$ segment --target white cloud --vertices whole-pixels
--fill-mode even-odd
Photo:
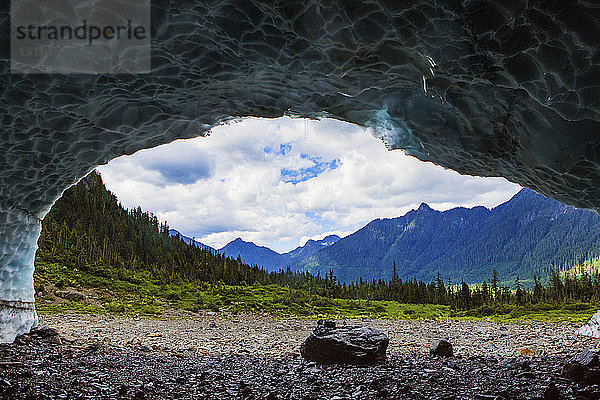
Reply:
[[[400,151],[387,151],[383,144],[359,127],[333,120],[311,121],[282,118],[276,120],[253,119],[214,128],[210,137],[180,141],[119,158],[99,169],[107,185],[127,207],[143,206],[183,233],[217,248],[238,237],[281,251],[287,251],[311,238],[323,238],[325,232],[347,233],[356,230],[373,219],[399,216],[425,202],[437,209],[481,205],[492,207],[509,198],[521,188],[501,178],[481,178],[465,176],[405,155]],[[282,169],[302,172],[299,176],[316,176],[293,185],[289,176],[282,176]],[[320,157],[318,166],[303,154]]]

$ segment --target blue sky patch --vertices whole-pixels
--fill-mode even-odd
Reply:
[[[330,170],[334,170],[340,166],[340,159],[336,159],[329,161],[322,161],[320,156],[309,155],[302,153],[301,158],[311,161],[313,165],[309,167],[294,170],[286,168],[280,169],[281,176],[284,182],[295,184],[306,181],[319,175],[325,171]]]
[[[274,150],[271,146],[267,146],[263,148],[263,152],[266,154],[271,154],[282,155],[284,156],[291,152],[292,148],[292,143],[284,143],[279,145],[279,149],[276,153]]]

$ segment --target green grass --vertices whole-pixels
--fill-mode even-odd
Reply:
[[[582,323],[586,321],[600,308],[600,304],[588,303],[578,303],[559,305],[541,303],[526,306],[506,305],[500,305],[495,307],[485,306],[470,310],[464,311],[459,311],[455,313],[455,318],[459,319],[476,320],[480,320],[485,319],[497,322],[543,321],[548,322],[565,322]]]
[[[600,306],[596,304],[574,304],[559,306],[543,304],[520,307],[512,305],[486,306],[466,311],[456,311],[445,305],[402,304],[392,301],[378,301],[339,299],[332,299],[277,285],[230,286],[216,283],[173,281],[169,283],[147,271],[129,271],[119,270],[103,265],[86,265],[82,268],[68,267],[42,253],[36,260],[35,284],[38,289],[37,308],[40,313],[56,313],[73,312],[94,314],[109,313],[123,315],[161,316],[168,309],[177,309],[195,312],[206,310],[237,312],[261,312],[281,317],[286,316],[310,319],[377,318],[388,319],[433,319],[490,320],[500,322],[537,321],[558,321],[585,322]],[[65,300],[56,296],[54,292],[74,287],[87,293],[87,298],[80,300]]]

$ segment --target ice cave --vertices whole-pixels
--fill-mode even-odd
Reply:
[[[251,0],[247,1],[153,0],[151,10],[151,72],[134,74],[86,73],[16,73],[11,70],[9,2],[3,2],[0,20],[1,49],[0,66],[2,123],[0,162],[0,342],[10,342],[36,324],[33,279],[33,263],[41,220],[63,191],[96,167],[114,158],[182,138],[196,137],[229,120],[247,116],[333,118],[366,127],[392,150],[401,149],[410,155],[466,174],[503,177],[573,206],[600,210],[600,6],[594,2],[549,0],[513,1],[468,0],[346,1]]]

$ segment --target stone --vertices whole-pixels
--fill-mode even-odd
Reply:
[[[271,391],[270,391],[266,397],[266,400],[278,400],[279,398],[276,393],[277,392]]]
[[[588,371],[585,378],[585,382],[589,385],[600,385],[600,369],[596,368],[593,368]]]
[[[300,353],[304,359],[321,364],[353,364],[357,365],[368,364],[376,364],[385,361],[389,339],[385,334],[374,328],[359,326],[348,326],[336,327],[335,322],[329,321],[319,321],[317,327],[301,346]]]
[[[521,348],[523,349],[519,349],[519,351],[520,355],[527,356],[531,356],[535,355],[535,352],[533,350],[526,348]]]
[[[62,344],[61,340],[56,329],[49,327],[45,326],[42,326],[31,329],[30,333],[19,336],[15,342],[23,343],[27,343],[33,340],[39,340],[47,343],[56,344]]]
[[[123,384],[119,387],[118,391],[119,395],[123,396],[127,395],[129,391],[129,387]]]
[[[33,328],[30,332],[31,336],[43,339],[58,336],[58,331],[54,328],[53,328],[46,326],[38,326],[40,327]]]
[[[544,391],[543,395],[543,399],[546,400],[564,400],[565,398],[561,391],[555,385],[552,381]]]
[[[446,357],[453,357],[453,348],[452,344],[448,341],[443,339],[439,339],[432,342],[430,346],[430,354],[432,355]]]
[[[568,362],[563,368],[561,373],[561,377],[568,379],[575,382],[581,382],[585,380],[588,372],[589,368],[577,362]]]
[[[586,367],[591,368],[597,367],[599,364],[599,358],[597,353],[587,350],[582,352],[581,352],[574,356],[569,360],[570,364],[575,362],[580,364]]]

